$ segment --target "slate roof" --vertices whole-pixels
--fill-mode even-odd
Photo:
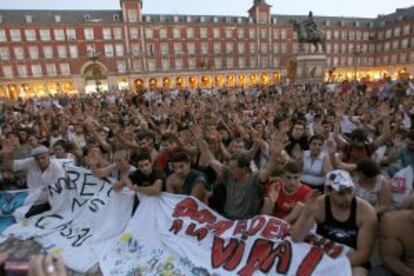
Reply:
[[[16,25],[26,24],[26,15],[31,15],[32,19],[32,24],[78,24],[82,22],[89,23],[110,23],[117,22],[114,18],[114,14],[118,18],[119,22],[123,22],[121,10],[0,10],[0,14],[3,24],[18,24]],[[344,17],[320,16],[314,16],[315,21],[321,25],[326,25],[328,20],[331,26],[356,26],[358,21],[360,27],[377,26],[381,26],[381,24],[387,24],[410,18],[414,18],[414,6],[398,9],[393,13],[386,15],[381,15],[376,18]],[[229,24],[249,23],[249,17],[245,16],[198,15],[182,15],[160,14],[143,14],[143,22],[158,23],[187,23],[189,18],[191,23],[205,23],[220,24],[224,23]],[[304,20],[308,15],[285,15],[273,14],[271,18],[276,18],[278,25],[289,25],[291,20]],[[59,15],[61,19],[60,23],[55,22],[55,15]]]
[[[105,23],[114,22],[114,15],[118,15],[119,21],[122,21],[122,10],[0,10],[0,14],[2,17],[2,22],[6,24],[26,24],[26,15],[31,15],[32,19],[32,23],[28,24],[49,24],[53,23],[60,24],[55,22],[55,16],[58,15],[61,17],[61,24],[79,24],[80,22],[97,23]],[[89,16],[89,19],[86,18]]]
[[[396,9],[396,12],[391,14],[378,16],[374,21],[375,26],[381,26],[381,24],[390,24],[403,20],[409,19],[413,19],[414,17],[414,4],[413,6],[406,8],[402,8]]]

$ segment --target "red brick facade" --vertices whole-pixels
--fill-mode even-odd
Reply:
[[[97,79],[100,90],[130,88],[135,90],[152,85],[203,87],[227,85],[231,86],[278,82],[287,78],[289,61],[298,53],[298,45],[290,20],[302,21],[306,16],[271,15],[271,7],[264,1],[257,1],[250,9],[247,16],[200,16],[148,15],[142,14],[142,2],[138,0],[120,0],[121,9],[110,11],[24,11],[0,10],[0,96],[15,97],[39,96],[67,91],[89,92],[95,90]],[[360,18],[326,17],[315,16],[315,20],[327,36],[327,68],[334,72],[333,78],[347,78],[368,76],[374,79],[387,73],[393,76],[403,68],[412,74],[414,61],[414,7],[398,10],[392,14],[374,19]],[[95,66],[91,56],[96,55]]]

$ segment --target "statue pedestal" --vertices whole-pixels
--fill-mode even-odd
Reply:
[[[327,57],[323,54],[299,54],[295,59],[296,63],[295,82],[298,83],[315,82],[319,82],[324,80],[324,76],[325,70],[327,66]]]

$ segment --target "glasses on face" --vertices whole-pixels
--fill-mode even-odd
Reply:
[[[286,174],[285,177],[286,179],[291,180],[298,180],[300,177],[300,175],[292,175]]]

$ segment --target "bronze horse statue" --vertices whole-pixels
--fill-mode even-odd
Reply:
[[[321,46],[324,53],[325,51],[326,53],[326,39],[325,34],[316,28],[310,29],[305,28],[304,24],[301,24],[293,20],[292,23],[294,31],[296,32],[298,37],[298,41],[300,45],[300,48],[303,52],[304,48],[304,44],[307,43],[312,44],[315,48],[314,54],[315,52],[316,54],[319,50],[319,46]]]

